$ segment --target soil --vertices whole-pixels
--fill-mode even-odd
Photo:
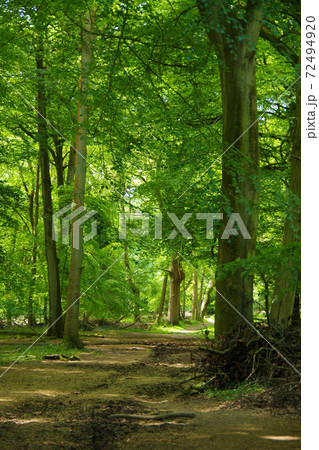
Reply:
[[[198,345],[198,339],[192,333],[177,335],[148,334],[126,331],[109,331],[98,337],[83,337],[87,350],[79,355],[80,361],[68,361],[50,360],[17,362],[0,380],[0,449],[13,449],[161,449],[291,449],[300,448],[300,419],[298,415],[255,408],[243,408],[225,403],[218,403],[216,399],[189,395],[189,383],[180,383],[194,375],[190,354]],[[151,420],[114,418],[110,415],[120,413],[146,415],[173,413],[195,413],[195,418],[171,418],[163,420]],[[29,340],[7,338],[4,345],[16,346],[33,342]]]

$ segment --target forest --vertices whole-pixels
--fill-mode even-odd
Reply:
[[[3,448],[166,448],[174,437],[179,448],[299,448],[300,369],[301,87],[300,50],[301,6],[298,0],[75,0],[67,3],[60,0],[3,0],[0,5],[0,344],[0,384],[1,390],[0,441]],[[213,447],[203,430],[211,427],[214,419],[217,447]],[[243,437],[235,431],[253,425],[257,428]],[[204,414],[204,407],[219,410],[217,419]],[[261,408],[267,416],[260,424],[254,409]],[[309,28],[306,37],[312,50],[315,33]],[[287,411],[285,418],[267,414],[273,410]],[[229,434],[219,432],[223,423],[229,423]],[[307,54],[308,63],[314,62],[314,49]]]

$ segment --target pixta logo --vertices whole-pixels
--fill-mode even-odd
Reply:
[[[94,210],[90,210],[84,215],[74,222],[73,219],[78,216],[83,212],[87,210],[87,207],[83,206],[76,208],[78,206],[74,203],[70,203],[70,204],[61,209],[54,214],[53,213],[52,226],[52,238],[55,242],[59,240],[59,226],[61,222],[62,244],[69,246],[69,225],[72,220],[73,222],[72,237],[72,244],[73,248],[78,249],[80,248],[80,227],[98,212]],[[97,222],[95,219],[91,224],[91,232],[84,236],[84,243],[95,237],[97,234]],[[62,218],[60,223],[60,219],[64,214],[72,209],[72,212],[66,216]]]
[[[127,239],[127,225],[129,221],[141,220],[141,228],[130,228],[130,232],[135,235],[148,236],[149,234],[149,229],[150,215],[146,213],[137,212],[135,213],[121,213],[119,217],[119,239]],[[240,231],[244,239],[252,239],[239,213],[231,213],[224,231],[221,236],[221,239],[229,239],[230,236],[238,236]],[[175,228],[167,237],[168,240],[172,240],[177,236],[178,232],[186,239],[193,239],[192,235],[190,234],[185,225],[186,223],[193,215],[192,213],[187,213],[180,219],[173,213],[167,213],[167,214]],[[196,220],[205,220],[206,224],[206,239],[214,239],[214,220],[223,220],[223,213],[196,213]],[[163,219],[163,214],[155,214],[154,219],[154,239],[163,239],[162,225]]]

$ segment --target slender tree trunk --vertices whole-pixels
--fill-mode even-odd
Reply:
[[[237,11],[220,0],[197,0],[200,13],[210,41],[215,46],[220,62],[220,72],[222,92],[223,127],[222,187],[224,223],[223,229],[225,229],[229,216],[229,212],[239,213],[252,239],[244,239],[241,233],[236,236],[232,235],[227,239],[219,239],[218,262],[219,267],[239,259],[245,259],[255,254],[257,230],[257,212],[259,200],[259,153],[257,116],[255,52],[262,22],[262,2],[249,2],[243,11],[245,18],[243,22],[236,16]],[[253,294],[253,276],[242,277],[243,270],[239,269],[235,272],[221,278],[216,277],[216,338],[233,331],[243,320],[240,316],[225,300],[231,303],[235,309],[249,320],[253,320],[252,312]]]
[[[296,123],[293,140],[290,162],[290,197],[288,201],[288,212],[285,224],[282,246],[288,246],[300,240],[301,215],[300,212],[301,186],[301,101],[300,90],[298,90],[296,100]],[[270,318],[271,323],[279,323],[283,328],[287,328],[291,322],[296,294],[296,290],[299,282],[300,272],[300,268],[296,269],[299,265],[299,250],[293,249],[290,256],[284,261],[278,272],[279,276],[276,280],[273,297],[273,302],[271,307]]]
[[[140,312],[139,300],[140,296],[140,290],[135,284],[133,280],[133,276],[129,260],[128,249],[127,245],[125,243],[124,245],[124,259],[126,271],[127,276],[126,274],[127,281],[134,296],[137,300],[138,301],[134,301],[133,309],[134,319],[135,322],[139,320]],[[125,211],[124,202],[121,202],[120,207],[121,205],[121,210],[124,214]]]
[[[199,300],[198,305],[199,305],[198,309],[200,312],[200,308],[203,298],[204,281],[204,277],[205,273],[203,270],[202,272],[200,286],[199,296]]]
[[[67,172],[66,183],[68,185],[72,185],[74,181],[75,169],[75,159],[76,153],[75,148],[76,142],[74,145],[70,146],[69,155]]]
[[[61,208],[71,203],[73,198],[74,181],[75,169],[75,157],[76,153],[75,149],[76,143],[74,140],[73,147],[71,144],[70,147],[67,169],[67,173],[64,186],[63,191],[59,191],[59,203]],[[66,247],[60,250],[61,252],[60,276],[61,290],[61,295],[63,299],[64,293],[67,289],[67,284],[69,275],[68,258],[68,248]]]
[[[12,310],[13,306],[12,293],[9,285],[8,287],[8,300],[5,305],[6,323],[7,326],[10,326],[12,323]],[[16,225],[13,231],[13,239],[12,243],[11,252],[13,254],[15,254],[16,244],[17,244],[18,226]],[[20,281],[23,282],[23,280]]]
[[[55,151],[54,155],[54,159],[56,171],[57,179],[57,186],[58,188],[64,185],[64,176],[63,155],[63,148],[64,140],[61,140],[58,136],[54,136],[53,140],[54,140]]]
[[[52,202],[50,168],[48,138],[46,118],[46,96],[43,59],[44,51],[42,38],[40,38],[36,56],[36,62],[38,73],[38,92],[37,99],[38,121],[39,160],[41,169],[43,212],[43,216],[48,277],[49,297],[49,324],[48,335],[62,337],[63,333],[63,326],[60,289],[59,268],[55,241],[52,238],[52,223],[53,207]]]
[[[182,312],[182,319],[185,319],[186,307],[186,291],[185,278],[183,281],[183,295]]]
[[[48,323],[48,318],[47,313],[48,305],[47,296],[44,297],[43,315],[44,324],[47,325]]]
[[[269,306],[269,283],[266,277],[263,273],[260,273],[261,278],[263,281],[265,289],[265,309],[267,324],[270,325],[270,320],[269,313],[270,315]]]
[[[28,326],[34,326],[36,322],[34,312],[34,289],[36,280],[37,266],[36,268],[37,256],[37,232],[39,209],[39,162],[36,169],[36,175],[35,186],[33,192],[31,193],[32,197],[32,201],[30,207],[29,213],[32,226],[32,244],[31,259],[30,282],[30,287],[28,299]]]
[[[210,279],[206,290],[205,295],[201,304],[200,318],[201,316],[202,320],[206,314],[208,305],[209,305],[210,300],[211,296],[211,293],[214,287],[214,279]]]
[[[163,281],[161,296],[158,313],[157,323],[160,323],[162,316],[165,300],[167,287],[168,277],[168,273],[165,273]]]
[[[178,325],[180,314],[180,283],[184,280],[185,276],[183,271],[179,257],[173,255],[171,265],[169,272],[170,280],[169,302],[168,311],[168,322],[174,325]]]
[[[124,258],[126,271],[127,275],[126,274],[127,281],[134,296],[137,300],[137,301],[134,301],[134,312],[133,310],[134,316],[134,321],[137,321],[140,315],[138,300],[139,300],[140,296],[140,291],[133,281],[131,268],[129,260],[128,251],[127,245],[124,245]]]
[[[92,66],[93,58],[93,46],[94,36],[91,32],[94,24],[94,11],[87,11],[81,38],[81,72],[79,81],[78,124],[76,140],[75,177],[73,196],[73,202],[79,207],[84,205],[86,178],[87,138],[87,130],[89,115],[89,107],[87,99],[89,88],[89,77]],[[66,315],[64,337],[64,341],[68,346],[79,347],[83,346],[78,334],[79,316],[79,304],[81,277],[83,258],[83,228],[80,226],[79,235],[79,249],[71,247],[71,256],[69,277],[68,296],[67,305],[68,309]],[[71,230],[73,235],[74,229]]]
[[[199,313],[198,306],[199,308],[198,289],[198,281],[197,272],[195,271],[193,272],[192,283],[192,320],[199,320]]]

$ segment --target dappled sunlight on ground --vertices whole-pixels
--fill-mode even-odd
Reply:
[[[23,425],[31,423],[47,423],[51,421],[48,419],[36,418],[38,419],[31,419],[27,420],[19,419],[14,419],[8,420],[8,422],[12,422],[15,424],[19,425]]]
[[[266,439],[280,441],[291,441],[300,440],[300,437],[290,436],[261,436],[262,439]]]
[[[110,449],[122,448],[127,450],[166,449],[171,447],[185,449],[276,449],[286,448],[290,450],[300,448],[299,416],[278,416],[267,411],[230,408],[215,399],[202,396],[191,397],[183,390],[186,385],[181,382],[193,376],[193,365],[190,359],[190,353],[198,348],[198,337],[188,335],[183,339],[165,335],[134,334],[123,333],[121,343],[115,343],[107,338],[87,340],[88,344],[87,351],[80,354],[80,361],[25,361],[15,365],[0,381],[1,396],[0,403],[0,448],[9,449],[30,448],[34,449],[51,448]],[[193,419],[142,420],[112,419],[111,414],[124,413],[146,415],[186,412],[196,414]]]
[[[29,371],[35,372],[39,372],[43,373],[44,372],[49,373],[51,374],[55,372],[67,374],[83,373],[83,370],[66,370],[61,367],[62,368],[56,368],[52,369],[52,367],[47,367],[49,368],[30,368]]]

